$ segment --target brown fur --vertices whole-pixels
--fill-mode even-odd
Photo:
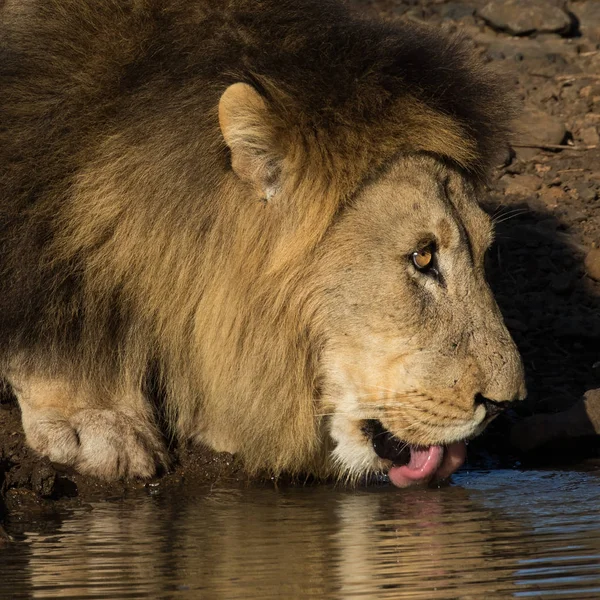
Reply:
[[[23,420],[30,444],[53,457],[38,437],[39,421],[77,431],[69,451],[77,454],[83,431],[102,429],[103,419],[112,412],[130,420],[122,427],[110,416],[104,427],[115,440],[122,436],[128,458],[149,451],[156,461],[166,463],[144,396],[158,399],[171,435],[241,454],[250,470],[331,472],[328,454],[334,445],[325,414],[335,387],[327,358],[341,322],[353,323],[346,306],[366,305],[370,289],[350,276],[358,297],[335,293],[349,285],[345,260],[356,252],[355,240],[342,233],[337,248],[330,242],[351,218],[369,186],[418,170],[428,173],[436,194],[443,178],[464,182],[470,200],[461,207],[448,208],[441,236],[464,246],[468,238],[455,233],[490,228],[473,204],[476,190],[505,139],[509,109],[492,75],[473,63],[466,48],[422,28],[361,21],[336,2],[103,0],[7,1],[0,12],[0,200],[2,292],[0,300],[1,361],[10,382],[19,394],[21,404],[35,407]],[[520,364],[482,278],[477,293],[493,316],[491,345],[504,357],[502,401],[522,395]],[[152,467],[130,468],[92,462],[110,446],[93,436],[87,457],[70,460],[80,468],[106,477],[151,473]],[[412,315],[409,297],[381,310],[397,312],[405,333],[424,319]],[[58,415],[47,412],[43,388],[64,390]],[[483,391],[479,364],[464,389],[465,403]],[[427,197],[415,196],[416,213],[431,212]],[[405,201],[388,197],[382,214]],[[411,210],[397,226],[410,232]],[[455,335],[464,337],[468,323],[460,320]]]

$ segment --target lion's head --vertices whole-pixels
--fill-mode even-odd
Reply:
[[[525,398],[525,388],[522,362],[485,278],[484,257],[493,240],[492,221],[477,203],[478,189],[461,168],[431,153],[418,151],[393,157],[367,179],[344,201],[310,255],[310,274],[303,282],[311,306],[310,329],[319,346],[316,370],[320,395],[315,408],[326,434],[333,440],[332,462],[341,475],[351,478],[384,471],[397,486],[449,476],[465,460],[465,441],[477,435],[508,403]],[[232,153],[232,166],[239,178],[250,184],[254,195],[273,205],[289,203],[294,194],[287,186],[294,170],[292,160],[276,160],[276,141],[266,104],[251,87],[238,83],[224,93],[220,107],[221,128]]]
[[[377,179],[364,187],[342,214],[321,247],[318,276],[323,300],[324,345],[321,364],[324,413],[327,417],[331,435],[336,443],[333,455],[342,469],[358,475],[371,470],[388,472],[393,483],[401,486],[416,480],[449,475],[463,462],[465,445],[458,443],[477,435],[506,403],[524,398],[525,392],[522,363],[484,276],[484,256],[493,239],[492,221],[478,206],[473,188],[457,171],[426,155],[399,159]]]

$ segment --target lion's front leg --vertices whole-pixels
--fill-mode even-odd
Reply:
[[[112,397],[101,398],[84,387],[59,378],[48,378],[11,373],[9,379],[20,405],[24,430],[28,444],[35,450],[55,462],[75,467],[78,471],[108,480],[120,478],[137,477],[147,478],[156,474],[158,466],[167,467],[168,459],[164,443],[155,423],[150,405],[140,392],[123,392]]]

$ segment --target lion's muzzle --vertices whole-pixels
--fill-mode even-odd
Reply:
[[[376,454],[382,459],[390,461],[392,465],[387,473],[392,484],[398,487],[406,487],[435,480],[442,480],[447,478],[463,464],[466,456],[466,443],[458,442],[444,446],[439,445],[423,446],[415,446],[401,440],[385,429],[380,421],[371,419],[364,422],[362,430],[371,441]]]

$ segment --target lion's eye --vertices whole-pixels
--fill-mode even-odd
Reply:
[[[418,270],[422,271],[426,271],[432,266],[433,262],[433,249],[429,246],[412,253],[412,260],[414,265]]]

